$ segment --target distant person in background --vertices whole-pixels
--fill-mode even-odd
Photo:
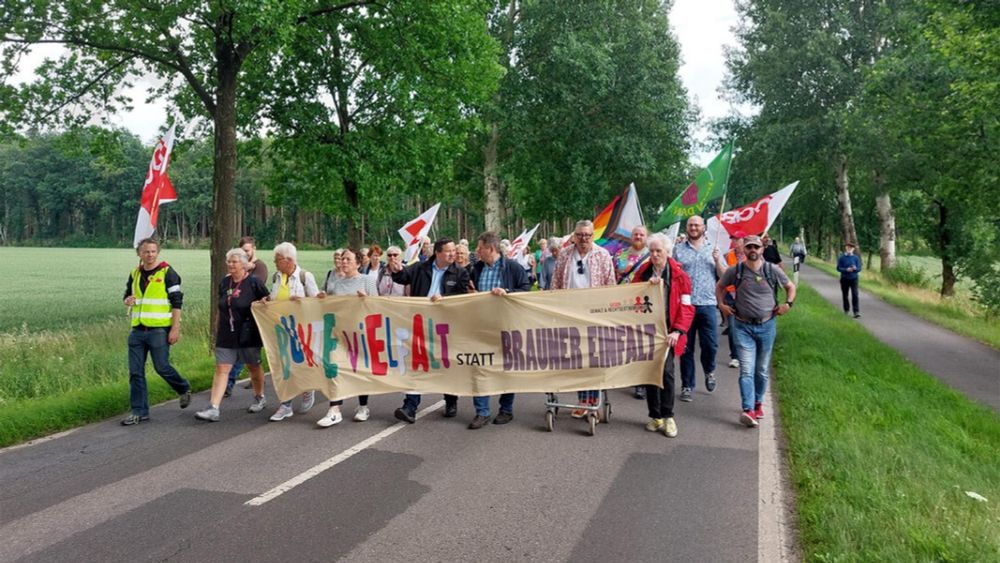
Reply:
[[[218,289],[218,302],[219,312],[215,340],[216,369],[211,387],[209,408],[196,413],[196,418],[212,422],[219,421],[221,403],[227,388],[227,378],[236,364],[246,364],[250,372],[254,398],[247,410],[251,413],[261,412],[266,406],[264,395],[264,375],[261,365],[261,354],[262,340],[251,312],[252,304],[267,297],[269,292],[264,282],[249,273],[250,264],[247,254],[239,247],[226,252],[226,264],[229,274],[222,280]]]
[[[141,262],[131,273],[126,284],[123,300],[128,309],[132,329],[128,337],[128,358],[131,413],[121,421],[121,425],[132,426],[149,420],[148,392],[145,371],[147,355],[152,356],[154,369],[180,397],[181,409],[188,407],[191,399],[190,385],[169,362],[169,347],[179,341],[182,302],[181,278],[168,263],[159,261],[160,244],[154,239],[148,238],[141,240],[136,250]]]
[[[804,263],[807,253],[806,247],[800,237],[796,237],[795,240],[790,247],[790,252],[793,257],[793,280],[797,285],[799,282],[799,272],[801,264]]]
[[[382,267],[381,259],[382,251],[381,247],[376,243],[374,243],[368,247],[368,263],[366,268],[362,272],[363,274],[375,276]]]
[[[784,270],[781,257],[776,242],[770,239],[769,235],[765,233],[762,238],[763,246],[763,259],[768,262],[773,264]]]
[[[549,255],[548,246],[548,240],[543,238],[538,241],[538,249],[534,252],[535,264],[535,273],[536,278],[539,282],[539,288],[541,288],[540,277],[541,279],[541,272],[544,261]]]
[[[408,295],[408,290],[407,286],[401,284],[395,283],[392,277],[392,272],[394,267],[402,268],[402,250],[397,246],[393,245],[386,248],[386,255],[387,259],[385,264],[381,266],[376,277],[376,285],[379,296],[404,296]]]
[[[300,299],[304,297],[317,297],[320,291],[312,274],[299,267],[297,263],[297,249],[291,242],[282,242],[274,248],[274,261],[277,270],[272,277],[270,299],[276,301]],[[293,416],[292,399],[283,402],[269,420],[277,422]],[[315,403],[315,391],[307,391],[302,394],[302,403],[297,412],[301,414],[308,412]],[[336,270],[339,265],[339,254],[335,254],[334,258]],[[344,250],[338,249],[339,253]]]
[[[856,246],[851,242],[846,242],[845,251],[837,260],[837,269],[840,274],[840,283],[841,287],[844,313],[849,315],[853,309],[854,318],[860,318],[859,297],[859,275],[862,269],[862,261],[855,253]],[[848,298],[850,292],[850,303]]]
[[[369,270],[369,260],[370,260],[368,247],[363,247],[357,252],[356,256],[358,265],[358,271],[362,274],[367,274]]]
[[[243,236],[239,242],[239,246],[248,257],[249,263],[249,268],[248,273],[261,281],[266,286],[268,279],[268,270],[267,265],[256,256],[256,252],[255,239],[250,236]],[[243,363],[238,361],[232,365],[224,395],[224,397],[230,397],[235,383],[243,369]],[[252,382],[248,382],[246,388],[252,388]]]
[[[539,276],[539,287],[542,291],[551,289],[552,278],[556,262],[560,253],[562,243],[560,237],[550,237],[547,241],[547,255],[541,265]]]
[[[465,269],[471,277],[473,266],[470,260],[470,250],[468,245],[458,244],[456,247],[456,253],[455,264],[461,268]]]

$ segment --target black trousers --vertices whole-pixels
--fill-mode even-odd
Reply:
[[[840,283],[842,292],[843,306],[844,313],[846,313],[853,309],[854,314],[859,314],[859,282],[858,278],[852,279],[845,279],[841,278]],[[848,295],[850,292],[850,302],[849,304]]]
[[[674,350],[670,347],[663,369],[663,388],[661,389],[652,385],[646,385],[646,400],[650,418],[658,419],[661,418],[673,418],[673,412],[675,389],[674,362]]]

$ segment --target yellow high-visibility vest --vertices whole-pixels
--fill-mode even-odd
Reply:
[[[165,265],[149,277],[145,293],[140,289],[141,272],[139,266],[132,272],[132,294],[135,299],[135,303],[131,310],[131,326],[135,327],[141,324],[148,327],[170,327],[172,323],[172,314],[165,279],[166,274],[169,269],[169,265]]]

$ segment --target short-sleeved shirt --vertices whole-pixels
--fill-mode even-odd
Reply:
[[[735,307],[737,317],[746,321],[763,320],[771,317],[777,304],[774,291],[769,284],[765,275],[764,268],[770,268],[778,285],[784,288],[789,282],[788,278],[780,268],[766,263],[762,263],[759,270],[755,271],[745,261],[742,265],[744,269],[740,285],[736,288]],[[719,282],[724,286],[735,285],[739,265],[728,268]]]
[[[227,276],[222,280],[218,289],[218,299],[219,314],[216,335],[216,347],[237,349],[241,348],[239,335],[242,326],[246,323],[252,325],[250,329],[252,334],[250,342],[244,342],[242,347],[261,347],[259,334],[251,312],[251,307],[254,302],[268,296],[269,292],[264,284],[256,276],[248,275],[238,284],[233,284],[231,276]]]
[[[695,249],[688,240],[675,247],[674,257],[681,265],[692,281],[692,304],[696,306],[717,306],[715,295],[716,271],[715,259],[711,256],[715,246],[708,240],[703,241],[700,249]]]
[[[343,276],[330,277],[325,286],[324,291],[330,295],[356,295],[359,290],[363,290],[366,295],[373,296],[378,295],[376,279],[367,275],[360,274],[352,277],[341,277]]]
[[[648,255],[648,246],[636,251],[630,245],[619,250],[615,257],[615,270],[627,272],[627,280],[631,282],[639,268],[632,269],[636,264]]]

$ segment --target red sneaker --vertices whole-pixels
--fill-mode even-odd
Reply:
[[[744,425],[748,427],[757,427],[758,423],[756,419],[755,414],[753,410],[746,410],[742,412],[740,418],[740,422]]]
[[[759,403],[755,403],[754,414],[756,419],[760,419],[764,418],[764,412],[762,408],[762,403],[757,402]]]

